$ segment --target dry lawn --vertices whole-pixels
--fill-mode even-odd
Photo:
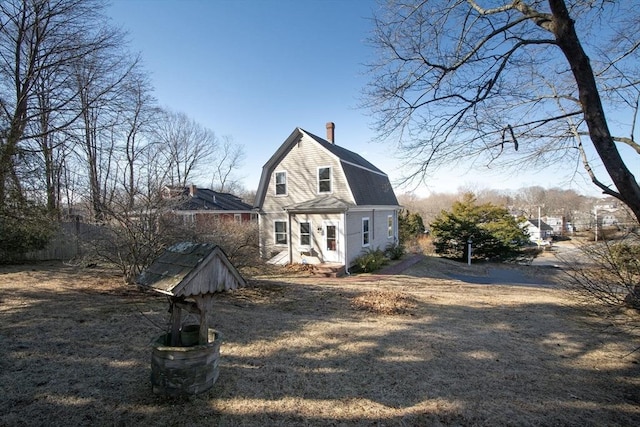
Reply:
[[[212,323],[224,335],[220,376],[212,391],[187,399],[169,399],[153,395],[150,383],[150,344],[165,328],[168,304],[164,298],[123,285],[114,273],[98,269],[79,269],[58,264],[0,267],[0,426],[41,425],[172,426],[294,426],[305,425],[338,426],[538,425],[549,426],[640,426],[640,355],[631,351],[638,346],[638,338],[588,315],[558,286],[509,285],[479,285],[448,279],[446,271],[472,275],[485,275],[486,267],[461,265],[430,257],[397,276],[364,275],[338,279],[316,279],[301,271],[251,280],[251,287],[217,298]],[[552,271],[527,266],[530,277],[544,277]]]

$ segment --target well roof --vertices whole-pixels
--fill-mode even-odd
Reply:
[[[171,246],[152,263],[136,280],[139,285],[168,295],[185,297],[215,293],[238,288],[245,285],[245,281],[237,270],[228,259],[223,250],[217,245],[202,243],[183,242]]]

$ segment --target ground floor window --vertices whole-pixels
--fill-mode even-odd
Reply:
[[[369,246],[370,240],[369,219],[368,217],[362,219],[362,246]]]
[[[389,215],[387,219],[388,237],[388,238],[392,238],[394,237],[393,228],[393,216],[391,215]]]
[[[287,223],[284,221],[275,221],[275,243],[278,245],[286,245],[287,243]]]
[[[303,246],[310,246],[311,244],[311,224],[308,222],[301,222],[300,225],[300,245]]]
[[[183,215],[183,224],[186,226],[191,226],[195,224],[195,214],[191,213]]]

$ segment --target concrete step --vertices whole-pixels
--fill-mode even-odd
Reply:
[[[326,277],[342,277],[346,275],[346,269],[345,265],[339,264],[329,264],[326,263],[322,264],[318,264],[314,265],[311,271],[314,275]]]

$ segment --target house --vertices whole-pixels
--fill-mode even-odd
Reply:
[[[184,225],[193,225],[197,228],[205,228],[209,225],[222,221],[248,222],[257,221],[257,216],[251,205],[244,202],[237,196],[227,193],[218,192],[191,184],[187,187],[177,186],[166,186],[162,193],[163,199],[175,202],[172,208],[172,213],[182,219]]]
[[[327,138],[323,139],[297,127],[267,162],[263,168],[255,202],[259,217],[261,256],[283,263],[333,263],[349,267],[364,250],[382,248],[398,243],[398,219],[399,205],[387,175],[360,155],[335,144],[334,137],[335,125],[330,122],[327,126]]]
[[[566,221],[564,216],[544,216],[544,222],[552,228],[553,232],[553,236],[563,236],[567,228]]]
[[[539,219],[527,219],[523,224],[523,226],[529,234],[531,241],[540,244],[544,242],[548,242],[552,238],[554,231],[552,227]]]

